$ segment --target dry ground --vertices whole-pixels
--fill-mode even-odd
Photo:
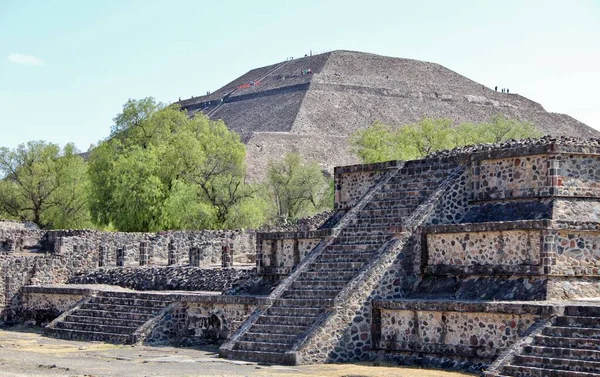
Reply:
[[[473,375],[440,371],[388,366],[374,366],[370,364],[336,364],[289,367],[269,366],[219,359],[214,348],[197,349],[187,348],[136,346],[118,346],[96,342],[78,342],[53,339],[42,336],[39,331],[26,328],[0,329],[0,376],[5,377],[142,377],[158,376],[163,377],[222,376],[264,376],[300,377],[309,376],[340,377],[464,377]]]

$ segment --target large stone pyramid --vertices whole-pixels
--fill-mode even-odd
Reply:
[[[331,172],[334,166],[358,163],[348,144],[348,136],[357,130],[367,127],[376,120],[398,126],[418,121],[425,117],[443,117],[453,119],[457,124],[466,121],[476,122],[489,120],[490,116],[501,113],[509,117],[532,122],[544,134],[561,136],[600,137],[600,132],[565,114],[549,113],[539,104],[517,94],[505,94],[486,87],[438,64],[350,51],[335,51],[292,60],[252,70],[209,95],[183,100],[178,103],[191,114],[201,111],[214,119],[221,119],[233,130],[239,133],[246,144],[249,180],[262,180],[268,161],[280,159],[287,151],[295,151],[322,165],[323,169]]]

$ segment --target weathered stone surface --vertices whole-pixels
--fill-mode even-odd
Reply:
[[[236,271],[180,266],[152,266],[152,243],[174,263],[188,263],[191,252],[192,265],[201,264],[202,244],[192,234],[158,234],[156,238],[131,235],[106,236],[83,230],[48,233],[30,245],[50,246],[48,255],[35,254],[24,246],[0,257],[5,278],[0,283],[5,313],[16,312],[23,301],[18,292],[23,284],[67,281],[79,269],[79,281],[105,282],[143,289],[213,289],[227,293],[208,300],[162,292],[135,292],[133,297],[98,295],[87,303],[86,315],[108,304],[129,311],[118,315],[140,317],[136,310],[150,312],[166,302],[147,298],[155,294],[167,295],[170,305],[133,335],[130,326],[111,327],[110,341],[126,342],[141,338],[188,344],[227,340],[220,349],[223,356],[277,363],[338,362],[381,359],[410,364],[424,364],[473,370],[483,367],[536,331],[536,325],[558,315],[557,323],[540,333],[545,340],[521,349],[504,375],[526,375],[534,368],[546,370],[545,358],[567,358],[561,367],[593,370],[594,352],[578,350],[600,339],[600,330],[592,327],[600,314],[600,307],[595,300],[585,305],[576,300],[598,298],[600,291],[600,180],[600,140],[578,140],[567,138],[545,138],[439,152],[424,160],[344,167],[336,170],[337,212],[318,229],[256,234],[257,267],[260,274],[249,272],[239,279]],[[62,333],[78,336],[78,331],[107,329],[106,317],[97,323],[64,321]],[[63,311],[68,302],[50,298],[48,302],[30,302],[43,313]],[[123,248],[130,267],[114,268],[115,248]],[[34,231],[17,229],[10,245],[26,244],[21,235],[35,235]],[[231,238],[224,233],[215,239],[228,246]],[[101,260],[107,267],[95,270]],[[568,340],[580,336],[583,343]],[[148,258],[148,267],[138,267]],[[136,309],[136,299],[145,305]],[[247,298],[247,294],[268,296]]]
[[[203,268],[183,266],[148,266],[150,267],[101,268],[76,274],[68,280],[68,284],[102,284],[118,286],[134,289],[140,291],[158,291],[162,290],[185,291],[212,291],[221,292],[243,284],[256,277],[256,269],[218,268]]]

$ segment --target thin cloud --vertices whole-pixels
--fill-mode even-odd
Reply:
[[[46,63],[42,59],[35,56],[16,53],[11,53],[7,58],[9,61],[16,64],[32,66],[42,66]]]

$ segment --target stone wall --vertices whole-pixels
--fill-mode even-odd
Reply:
[[[261,275],[287,275],[315,246],[332,232],[328,229],[303,232],[289,232],[257,233],[257,266]]]
[[[31,229],[15,227],[10,227],[6,229],[0,227],[0,254],[8,254],[21,251],[33,249],[40,249],[44,247],[43,241],[44,231],[37,229]]]
[[[34,223],[30,222],[26,222],[7,220],[1,220],[0,218],[0,230],[23,230],[27,229],[32,230],[36,230],[40,228]]]
[[[125,256],[125,266],[132,266],[139,265],[139,257],[140,243],[144,241],[148,242],[149,265],[169,265],[169,255],[171,250],[173,264],[185,265],[189,263],[189,256],[190,248],[197,247],[202,250],[202,257],[199,262],[202,267],[221,265],[221,245],[229,244],[234,253],[234,263],[254,263],[256,250],[255,241],[255,233],[251,231],[236,230],[232,231],[223,230],[183,231],[174,231],[151,233],[104,232],[85,230],[76,230],[74,231],[48,231],[46,237],[46,244],[48,248],[54,249],[58,247],[69,250],[75,242],[70,242],[71,237],[83,237],[96,246],[99,253],[101,249],[105,251],[107,258],[104,266],[115,266],[117,249],[123,249]]]
[[[258,299],[250,296],[227,296],[192,293],[186,294],[176,293],[160,294],[160,300],[172,301],[171,309],[155,324],[145,342],[151,344],[161,344],[194,345],[221,342],[232,334],[252,311],[256,308]],[[15,313],[20,321],[44,325],[73,307],[84,298],[98,293],[104,290],[112,291],[119,290],[114,287],[86,285],[47,285],[45,286],[26,286],[22,288],[20,304]]]
[[[555,230],[548,233],[546,240],[553,248],[551,270],[548,272],[552,275],[585,276],[600,276],[600,231]]]
[[[525,304],[508,302],[457,302],[426,300],[381,301],[374,301],[374,326],[372,332],[374,347],[378,352],[378,358],[397,361],[408,364],[417,364],[421,358],[427,357],[428,363],[447,368],[468,369],[476,371],[485,366],[517,340],[527,334],[534,324],[564,310],[563,306],[546,303]]]
[[[428,265],[502,265],[506,266],[515,265],[540,265],[542,236],[539,230],[511,230],[507,231],[471,232],[464,232],[440,234],[427,234]]]
[[[557,186],[559,187],[558,194],[563,195],[597,197],[600,193],[600,171],[598,167],[600,164],[600,156],[596,155],[573,155],[560,155],[555,158],[555,164],[557,171]]]
[[[196,345],[215,343],[219,344],[232,335],[256,307],[257,301],[255,297],[243,296],[196,296],[179,297],[174,301],[175,305],[172,311],[165,316],[153,329],[146,342],[150,344],[157,344]]]
[[[91,294],[91,290],[74,287],[63,287],[56,289],[52,287],[30,286],[24,286],[21,290],[21,295],[19,307],[15,311],[15,316],[20,321],[27,323],[33,323],[38,326],[43,326],[49,323],[61,314],[68,310],[85,297]]]
[[[96,267],[98,263],[97,254],[92,252],[93,248],[86,240],[80,239],[80,243],[70,251],[53,254],[42,253],[25,255],[10,255],[0,260],[3,284],[0,285],[0,314],[5,322],[11,320],[20,305],[21,296],[20,291],[23,286],[30,285],[65,283],[70,277],[78,271],[90,270]]]
[[[140,291],[211,291],[220,292],[231,289],[232,287],[245,284],[256,277],[256,270],[252,268],[207,268],[184,266],[149,266],[145,267],[129,267],[119,268],[115,267],[101,268],[89,271],[82,271],[69,278],[68,284],[101,284],[124,287]]]
[[[381,163],[336,167],[334,172],[335,182],[335,201],[334,208],[337,210],[348,209],[353,207],[383,176],[389,169],[399,168],[403,165],[404,161],[391,161]]]
[[[428,226],[424,229],[426,246],[425,267],[426,272],[433,274],[500,275],[512,274],[546,276],[582,276],[593,277],[600,276],[600,231],[587,228],[589,223],[580,223],[580,229],[573,229],[574,223],[568,222],[535,220],[531,221],[497,222],[472,224]]]
[[[548,155],[533,155],[531,156],[521,156],[499,159],[489,159],[477,161],[473,163],[472,167],[474,179],[473,196],[478,199],[499,199],[509,197],[536,196],[547,192],[547,187],[550,185],[548,171]]]

